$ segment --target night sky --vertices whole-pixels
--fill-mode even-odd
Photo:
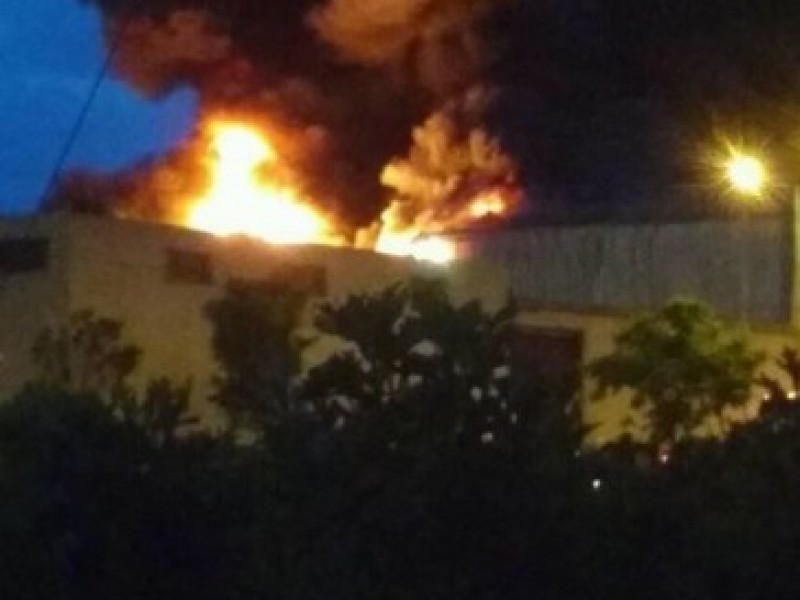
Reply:
[[[0,0],[0,52],[4,76],[0,98],[0,209],[19,211],[34,208],[103,60],[98,16],[85,6],[100,7],[108,20],[128,23],[150,18],[152,33],[160,33],[176,13],[188,10],[203,16],[204,27],[185,29],[180,48],[121,44],[113,75],[107,78],[65,167],[113,172],[173,144],[191,128],[194,93],[204,109],[234,106],[262,112],[296,131],[324,141],[319,158],[306,153],[301,168],[313,193],[330,191],[356,220],[372,219],[383,201],[377,175],[389,159],[407,152],[413,126],[476,84],[499,92],[498,101],[483,122],[517,161],[532,203],[547,204],[536,192],[537,186],[597,190],[597,202],[650,201],[649,189],[683,183],[705,185],[704,151],[727,137],[767,150],[776,170],[794,179],[800,164],[800,4],[795,0],[516,0],[506,3],[484,0],[432,3],[441,11],[395,11],[398,15],[423,15],[383,31],[385,13],[367,8],[423,5],[429,0],[396,0],[388,4],[339,0],[228,0],[218,3],[192,0]],[[326,27],[311,31],[308,20],[320,7],[345,6]],[[228,52],[209,57],[202,52],[220,39],[229,41]],[[491,7],[489,18],[472,15],[481,6]],[[429,35],[443,22],[450,24],[439,37]]]
[[[0,95],[0,213],[29,211],[35,208],[73,125],[103,63],[102,41],[99,31],[99,18],[95,11],[64,0],[1,0],[0,5],[0,62],[3,74]],[[104,82],[65,166],[114,170],[148,154],[160,151],[184,133],[192,123],[193,95],[188,91],[177,92],[158,102],[143,101],[130,88],[108,76]]]

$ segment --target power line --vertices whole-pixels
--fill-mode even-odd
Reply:
[[[110,68],[117,47],[116,38],[110,43],[102,63],[90,87],[86,98],[82,105],[81,109],[72,125],[40,196],[39,201],[41,207],[55,187],[64,165],[76,142],[86,122],[92,106],[96,99]]]

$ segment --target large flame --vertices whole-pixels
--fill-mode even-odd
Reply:
[[[236,123],[216,122],[210,125],[211,143],[211,184],[205,195],[190,207],[186,220],[187,226],[220,235],[246,235],[277,244],[333,243],[333,237],[329,223],[323,215],[301,199],[299,193],[290,186],[283,186],[264,180],[259,175],[260,170],[276,163],[278,156],[266,137],[253,127]]]
[[[207,162],[210,182],[206,191],[188,207],[184,220],[187,226],[222,236],[245,235],[276,244],[315,244],[342,245],[343,237],[337,234],[334,220],[317,209],[293,186],[275,175],[280,164],[280,157],[266,135],[257,126],[224,120],[211,120],[206,129],[209,137]],[[396,218],[393,206],[386,210],[373,230],[376,234],[368,245],[378,252],[444,264],[456,259],[456,245],[443,234],[449,228],[461,227],[489,216],[497,216],[505,213],[506,205],[502,192],[491,189],[478,192],[459,212],[447,216],[427,214],[424,209],[412,222]]]
[[[416,219],[409,222],[403,220],[398,213],[402,213],[402,209],[392,204],[382,213],[379,231],[374,247],[376,251],[399,256],[410,256],[417,259],[442,264],[446,264],[457,258],[458,254],[456,243],[446,236],[446,232],[468,227],[487,218],[504,216],[513,202],[502,188],[496,187],[478,193],[473,197],[460,209],[449,215],[431,214],[422,209],[415,215]]]

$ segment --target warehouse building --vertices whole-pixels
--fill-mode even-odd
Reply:
[[[0,395],[6,395],[31,377],[34,368],[30,348],[42,328],[63,325],[74,312],[90,309],[98,315],[123,321],[126,337],[145,351],[135,380],[139,384],[162,375],[178,382],[192,380],[199,409],[205,414],[211,408],[204,405],[216,367],[210,342],[212,329],[203,312],[208,302],[221,296],[230,279],[263,280],[279,275],[302,287],[316,300],[341,300],[353,293],[373,292],[415,276],[444,278],[455,302],[478,298],[490,309],[499,307],[507,298],[507,285],[501,272],[470,261],[441,267],[355,249],[320,246],[273,246],[242,238],[224,238],[185,229],[156,224],[67,214],[51,214],[0,221]]]
[[[457,235],[460,256],[477,257],[506,271],[514,295],[521,308],[519,338],[530,369],[565,385],[581,383],[581,366],[613,349],[614,335],[637,313],[652,310],[677,297],[702,301],[731,322],[748,330],[754,347],[766,353],[772,363],[784,346],[796,344],[797,325],[800,321],[800,273],[795,219],[787,212],[765,215],[666,222],[528,224],[511,228],[474,231]],[[602,442],[626,431],[635,432],[637,425],[627,421],[630,414],[628,400],[622,396],[602,403],[584,402],[584,419],[597,426],[593,438]],[[758,404],[754,401],[741,416],[754,416]],[[765,370],[776,377],[780,375],[774,365],[767,364]]]

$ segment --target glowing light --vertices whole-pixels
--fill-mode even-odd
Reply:
[[[440,237],[429,237],[427,238],[419,239],[412,245],[411,254],[414,258],[440,264],[445,264],[453,261],[456,257],[456,252],[455,245],[450,241]]]
[[[729,181],[734,190],[749,195],[758,195],[762,190],[766,181],[766,171],[761,161],[754,157],[749,155],[736,153],[731,157],[726,166],[726,174]]]
[[[248,174],[261,162],[274,162],[277,157],[275,150],[260,134],[244,125],[240,124],[219,124],[212,126],[213,136],[212,149],[220,158],[226,160],[222,167],[235,170],[238,164]]]
[[[476,219],[481,219],[490,216],[498,216],[503,214],[505,210],[505,203],[501,193],[495,191],[479,195],[471,204],[469,208],[470,216]]]
[[[592,488],[596,491],[600,489],[602,487],[603,483],[601,479],[597,478],[592,480]]]
[[[256,130],[242,124],[214,123],[210,126],[212,155],[211,160],[212,182],[204,197],[191,206],[186,217],[186,225],[222,236],[241,234],[280,244],[324,243],[329,241],[328,224],[323,216],[299,199],[298,193],[292,187],[275,185],[261,180],[258,175],[258,169],[276,163],[277,154],[266,138]]]
[[[391,233],[383,232],[375,246],[376,251],[397,256],[413,257],[418,260],[442,264],[446,264],[453,261],[456,257],[456,248],[453,242],[442,237],[436,236],[421,237],[412,232]]]
[[[266,134],[258,128],[246,123],[218,119],[209,121],[205,128],[209,139],[206,158],[209,181],[208,188],[185,209],[182,220],[187,226],[222,236],[245,235],[276,244],[317,244],[342,245],[345,237],[336,234],[336,222],[318,209],[293,183],[292,172]],[[514,195],[501,188],[488,186],[471,197],[462,199],[458,209],[450,211],[438,211],[422,207],[410,218],[404,205],[391,206],[384,212],[378,225],[374,227],[365,244],[378,252],[446,265],[457,258],[455,243],[440,235],[430,234],[466,226],[486,216],[506,214],[514,204]]]

